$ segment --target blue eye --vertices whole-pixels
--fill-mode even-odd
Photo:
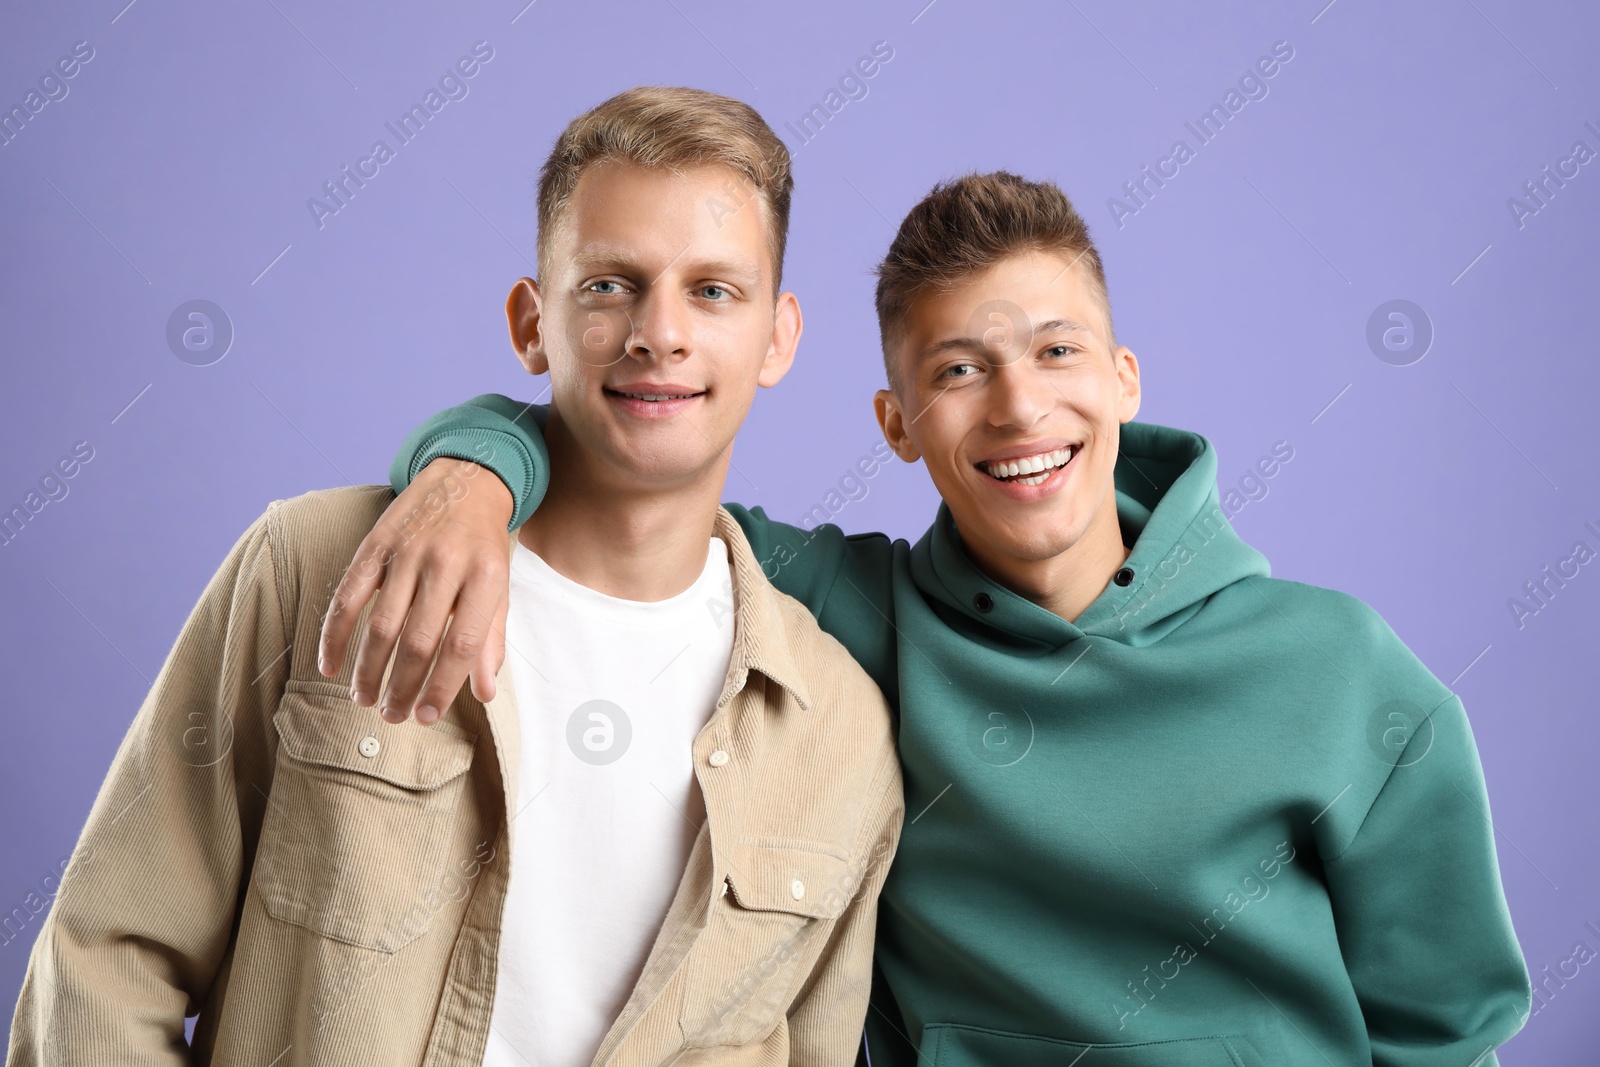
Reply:
[[[622,291],[620,283],[613,280],[602,280],[591,284],[588,289],[601,295],[612,295]],[[610,286],[615,288],[609,289],[602,289],[603,286]]]
[[[709,300],[718,300],[728,292],[722,287],[714,285],[705,285],[699,290],[702,296],[706,296]]]
[[[969,374],[963,373],[958,374],[957,372],[975,372],[976,368],[970,364],[957,364],[946,369],[941,375],[941,377],[959,377],[970,376]]]
[[[1049,346],[1045,351],[1046,355],[1064,356],[1071,354],[1073,350],[1070,346],[1062,345]]]

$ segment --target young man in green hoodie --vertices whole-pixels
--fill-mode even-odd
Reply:
[[[1114,341],[1101,262],[1081,219],[1056,187],[997,172],[940,185],[908,214],[879,270],[877,305],[890,387],[875,396],[883,434],[903,461],[923,460],[945,502],[917,544],[823,526],[807,531],[731,506],[774,585],[805,603],[883,688],[897,708],[909,819],[881,900],[868,1045],[871,1063],[966,1064],[1341,1065],[1482,1067],[1527,1018],[1530,986],[1500,886],[1483,777],[1462,704],[1365,604],[1338,593],[1268,577],[1267,560],[1235,535],[1218,503],[1215,451],[1201,435],[1135,422],[1141,383],[1135,355]],[[534,408],[489,395],[437,415],[408,438],[392,470],[402,509],[440,476],[429,463],[490,439],[510,503],[493,486],[398,551],[376,539],[363,550],[388,557],[383,609],[437,634],[447,612],[492,617],[498,581],[491,534],[535,508],[550,474]],[[398,660],[383,702],[391,717],[446,703],[469,671],[479,678],[500,653],[494,645],[447,650],[428,678],[429,658]],[[353,568],[324,633],[332,667],[377,579]],[[365,632],[354,677],[372,695],[393,646]],[[420,574],[433,592],[411,609]]]

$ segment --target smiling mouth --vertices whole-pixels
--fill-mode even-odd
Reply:
[[[1001,461],[982,461],[976,464],[977,469],[997,481],[1027,485],[1040,485],[1055,471],[1067,465],[1081,446],[1070,446],[1029,456]]]
[[[608,388],[604,390],[608,394],[628,399],[654,403],[690,399],[705,395],[704,392],[644,393],[625,392]]]

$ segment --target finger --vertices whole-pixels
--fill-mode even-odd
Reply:
[[[453,567],[437,562],[424,565],[411,603],[396,643],[396,652],[381,703],[386,721],[402,722],[410,716],[418,693],[429,674],[448,629],[457,591],[463,583]]]
[[[342,668],[352,635],[361,611],[382,584],[384,565],[393,556],[386,539],[375,529],[364,538],[338,584],[325,615],[319,639],[318,668],[324,676],[335,676]]]
[[[498,599],[507,585],[506,567],[493,561],[485,561],[472,567],[456,601],[448,630],[443,639],[438,657],[424,687],[416,710],[418,723],[431,724],[452,703],[480,657],[495,620]],[[404,691],[396,691],[397,702],[405,696]]]
[[[502,595],[496,610],[496,621],[490,633],[476,670],[474,690],[480,701],[486,703],[495,697],[497,690],[496,680],[505,658],[505,626],[508,609],[508,595]]]
[[[382,586],[372,602],[365,625],[360,628],[355,667],[352,676],[352,700],[360,706],[375,706],[382,685],[384,672],[402,631],[415,594],[417,577],[414,569],[394,559],[387,566]]]

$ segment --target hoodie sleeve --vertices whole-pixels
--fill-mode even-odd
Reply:
[[[431,416],[407,435],[391,464],[390,483],[398,495],[433,458],[448,457],[473,461],[493,471],[507,486],[513,495],[514,511],[508,529],[519,527],[536,509],[549,485],[549,460],[542,432],[549,406],[524,403],[499,394],[484,394]]]
[[[1451,695],[1412,735],[1348,847],[1324,864],[1342,953],[1366,1021],[1375,1067],[1489,1067],[1497,1062],[1493,1050],[1514,1035],[1527,1018],[1530,1005],[1529,980],[1502,891],[1484,780],[1470,728],[1459,699]]]

